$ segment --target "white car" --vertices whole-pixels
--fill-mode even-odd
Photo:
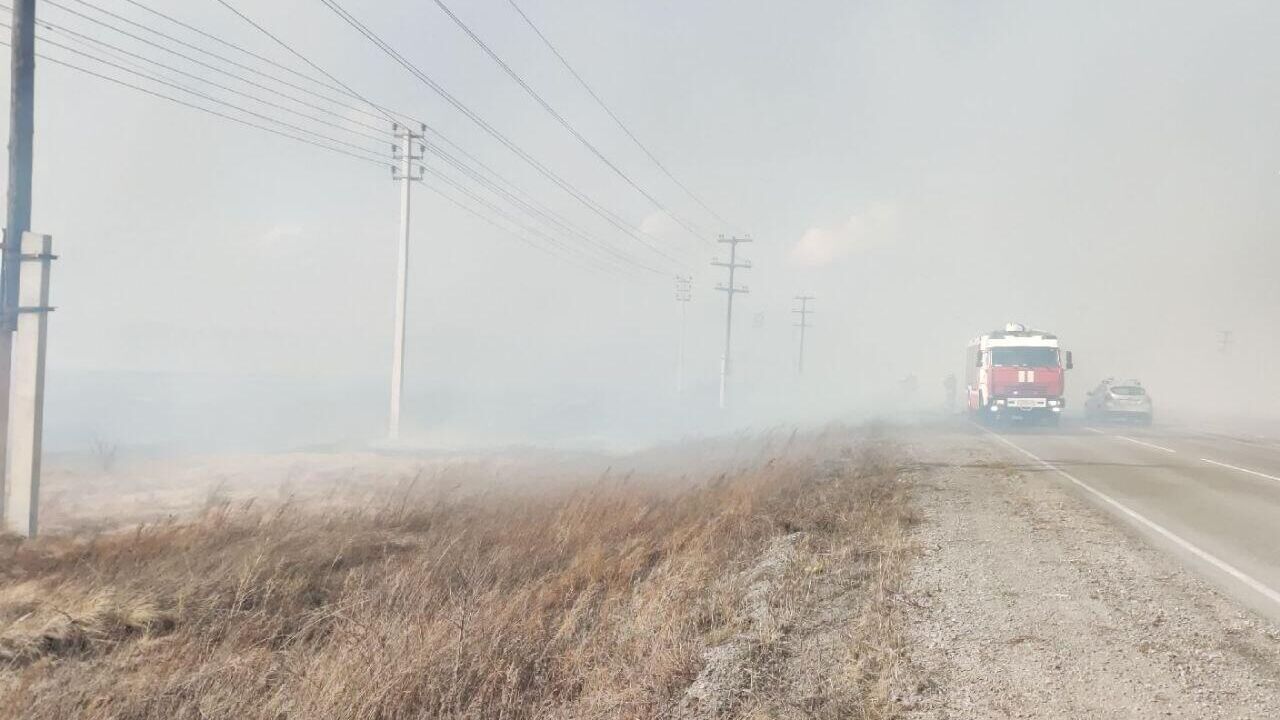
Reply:
[[[1086,417],[1096,420],[1111,420],[1135,422],[1148,425],[1152,423],[1153,405],[1150,397],[1139,381],[1133,380],[1119,382],[1109,378],[1103,381],[1093,390],[1089,392],[1085,404]]]

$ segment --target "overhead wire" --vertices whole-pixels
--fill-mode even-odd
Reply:
[[[51,61],[89,75],[248,126],[384,166],[390,165],[387,160],[376,157],[376,151],[247,109],[182,84],[169,81],[157,76],[51,40],[46,37],[41,42],[113,68],[194,96],[202,100],[244,113],[269,123],[274,123],[290,131],[282,131],[159,92],[56,58],[41,56]],[[106,28],[131,39],[173,55],[202,67],[263,90],[277,94],[286,99],[384,134],[376,136],[346,127],[233,88],[126,49],[112,43],[81,33],[59,24],[41,20],[40,24],[45,28],[129,57],[248,99],[300,117],[380,142],[390,136],[384,129],[346,116],[263,84],[123,29],[115,25],[76,11],[52,0],[47,0],[49,4],[72,15]],[[236,62],[160,31],[106,10],[83,0],[74,0],[134,27],[138,27],[177,44],[299,91],[351,110],[362,109],[335,100],[331,97],[283,80],[271,74],[262,72],[245,64]],[[341,87],[346,94],[358,99],[394,121],[391,112],[372,102],[300,54],[295,52],[298,57]],[[166,15],[166,19],[203,36],[217,37]],[[325,84],[307,75],[298,73],[281,64],[272,64],[321,85]],[[644,270],[653,270],[623,254],[621,258]],[[223,43],[260,59],[264,58],[232,43]],[[325,141],[351,148],[352,152],[329,146]],[[319,138],[321,143],[294,134],[299,133]],[[236,11],[243,19],[257,26],[253,21]],[[561,243],[561,248],[578,248]],[[140,3],[133,2],[140,8],[148,9]],[[542,238],[553,237],[542,232]],[[270,35],[265,29],[258,26],[261,31]],[[334,91],[339,88],[326,85]],[[226,2],[221,3],[234,11]],[[360,111],[366,115],[374,115],[365,111]],[[490,204],[491,211],[497,210]]]
[[[138,58],[165,70],[187,77],[219,89],[267,106],[293,114],[311,121],[322,124],[375,141],[382,142],[387,139],[387,135],[374,135],[342,125],[251,94],[183,70],[170,65],[139,56],[109,43],[95,41],[106,47],[125,55]],[[41,43],[97,61],[104,62],[100,57],[44,37],[40,37]],[[129,69],[116,65],[121,69],[140,74],[143,72]],[[1,23],[0,26],[9,27]]]
[[[666,274],[660,270],[624,254],[613,246],[602,242],[580,230],[544,207],[538,205],[505,188],[459,160],[451,154],[430,142],[426,143],[427,151],[435,155],[479,185],[530,215],[538,218],[546,224],[559,227],[562,231],[575,236],[615,259],[653,273]]]
[[[226,0],[214,0],[219,4],[263,34],[290,53],[327,78],[338,85],[350,96],[363,102],[376,110],[390,122],[395,123],[396,119],[390,111],[369,100],[333,75],[279,37],[235,7]]]
[[[312,68],[341,87],[351,95],[383,114],[390,122],[405,121],[408,115],[389,110],[369,99],[319,65],[274,33],[225,0],[215,0],[242,20]],[[563,221],[558,224],[567,231],[623,261],[646,270],[653,269],[641,262],[622,253],[612,246],[582,232]],[[523,210],[536,214],[539,209],[544,216],[555,216],[535,202],[521,201],[517,195],[491,185],[487,188]],[[481,165],[504,184],[513,185],[472,156],[438,130],[424,122],[413,120],[442,139],[447,144],[460,151],[474,162]],[[479,175],[475,170],[468,168],[454,157],[446,160],[465,173]],[[429,145],[435,155],[442,152],[437,146]]]
[[[277,124],[292,131],[312,135],[337,145],[341,145],[376,157],[377,151],[366,147],[328,136],[310,129],[239,106],[201,91],[124,65],[104,58],[57,43],[48,43],[54,46],[102,64],[146,79],[159,84],[196,96],[206,101],[234,109],[264,121]],[[0,23],[0,27],[9,27],[8,23]]]
[[[202,54],[266,79],[323,100],[329,103],[354,112],[381,117],[353,105],[345,100],[337,99],[325,94],[236,61],[214,52],[193,45],[173,36],[140,23],[129,21],[133,24],[180,46],[198,50]],[[54,0],[42,0],[43,5],[55,7],[61,11],[108,29],[136,41],[222,74],[239,77],[227,70],[142,36],[101,19],[76,10]],[[241,78],[243,82],[254,84],[265,89],[270,89],[260,83]],[[74,0],[81,3],[85,0]]]
[[[349,151],[245,119],[156,91],[43,53],[35,53],[38,58],[107,82],[133,90],[248,127],[283,137],[317,148],[381,166],[387,166],[386,160]],[[429,183],[423,182],[424,186],[447,201],[525,243],[562,260],[566,260],[582,266],[582,261],[577,257],[562,255],[523,236],[479,213]],[[85,53],[79,53],[96,62],[137,74],[153,81],[157,79]],[[599,265],[594,269],[601,269],[623,277],[629,277],[613,266]],[[441,179],[462,190],[466,190],[441,174]],[[226,103],[221,103],[243,112],[250,112],[242,108]],[[0,46],[9,47],[8,41],[0,40]],[[206,100],[216,100],[195,92]],[[326,140],[338,142],[334,139],[319,136]],[[544,235],[548,240],[555,242],[554,238]],[[189,88],[179,88],[184,91],[192,92]],[[593,269],[589,262],[585,268]],[[0,23],[4,28],[9,25]],[[63,49],[71,49],[59,45]],[[491,210],[497,210],[490,205]]]
[[[491,212],[520,227],[530,234],[537,236],[567,251],[571,249],[564,242],[544,232],[538,228],[521,222],[515,217],[481,197],[460,183],[437,170],[428,166],[422,166],[425,172],[454,188],[473,201],[479,203]],[[619,271],[619,268],[582,254],[584,260],[599,269],[612,272]]]
[[[264,125],[143,87],[139,85],[57,58],[37,52],[35,56],[41,59],[117,85],[125,87],[233,122],[356,159],[386,167],[386,161],[328,145],[324,143]],[[9,41],[0,39],[0,46],[10,47]]]
[[[638,241],[652,252],[679,266],[686,264],[653,243],[654,239],[642,230],[638,230],[573,186],[503,134],[458,99],[374,32],[349,13],[335,0],[319,0],[329,9],[448,103],[500,143],[517,155],[541,174],[611,224]]]
[[[384,133],[387,138],[391,137],[385,128],[350,117],[331,108],[318,105],[281,90],[243,76],[160,44],[123,32],[125,36],[204,68],[258,89],[273,93],[298,104],[364,128]],[[71,28],[61,24],[42,19],[37,19],[37,24],[53,32],[114,50],[136,59],[185,74],[172,66]],[[360,108],[345,106],[348,110],[362,112]],[[326,96],[309,93],[324,100]],[[0,4],[0,9],[8,9],[8,5]],[[105,26],[112,29],[110,25]]]
[[[517,3],[516,0],[507,0],[508,3],[564,67],[596,103],[615,123],[630,140],[645,154],[662,173],[709,214],[728,228],[736,228],[735,224],[730,222],[714,209],[687,185],[673,174],[661,160],[647,147],[602,98]]]
[[[590,270],[592,266],[579,264],[574,258],[568,258],[558,255],[544,246],[533,242],[518,233],[451,196],[431,184],[424,183],[424,187],[430,190],[438,196],[462,210],[529,246],[542,251],[558,259],[566,259]]]
[[[547,101],[473,30],[441,0],[431,0],[460,29],[541,107],[581,144],[614,173],[644,197],[656,208],[667,215],[688,232],[703,242],[710,244],[703,231],[697,228],[667,207],[610,159],[566,118]]]
[[[266,56],[255,52],[210,32],[206,31],[136,0],[122,0],[144,11],[215,42],[221,45],[235,50],[297,76],[333,90],[346,90],[345,88],[329,84],[325,82]],[[84,0],[75,0],[84,4],[89,4]]]

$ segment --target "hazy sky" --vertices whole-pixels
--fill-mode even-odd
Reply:
[[[712,207],[756,239],[735,329],[740,396],[760,411],[749,418],[825,416],[887,394],[894,379],[918,373],[924,392],[940,393],[941,376],[959,368],[968,337],[1013,319],[1058,332],[1077,355],[1073,394],[1106,374],[1140,375],[1162,396],[1201,400],[1227,386],[1280,388],[1267,371],[1280,348],[1275,330],[1280,129],[1280,6],[1266,2],[557,2],[522,0],[522,7],[641,139]],[[39,64],[34,227],[56,237],[50,424],[84,433],[132,437],[134,386],[113,402],[111,373],[198,373],[222,388],[245,376],[293,379],[295,405],[253,404],[270,390],[211,391],[204,408],[234,395],[209,426],[285,423],[298,413],[326,416],[323,437],[374,435],[386,392],[399,198],[386,170],[189,110],[46,63]],[[636,399],[658,427],[672,393],[679,321],[669,275],[693,273],[687,370],[698,417],[713,398],[723,320],[722,274],[706,264],[718,250],[689,236],[590,155],[427,0],[347,0],[348,9],[503,133],[632,224],[652,229],[683,267],[646,252],[543,179],[339,20],[317,0],[234,3],[368,98],[422,118],[574,222],[664,271],[631,282],[582,270],[528,248],[419,188],[415,191],[408,369],[410,425],[433,429],[482,405],[499,414],[504,396],[535,424],[550,409],[616,421]],[[712,233],[727,232],[659,172],[591,101],[503,0],[453,1],[451,7],[585,136],[663,203]],[[282,62],[298,63],[212,0],[147,0],[147,4]],[[790,297],[804,290],[817,296],[807,376],[797,382]],[[155,57],[135,43],[43,1],[40,17]],[[211,49],[217,47],[119,0],[93,2]],[[1217,330],[1234,330],[1230,354],[1217,352]],[[94,14],[78,0],[58,0],[71,10]]]

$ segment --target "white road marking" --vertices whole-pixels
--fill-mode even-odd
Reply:
[[[1113,436],[1126,441],[1158,450],[1169,453],[1176,453],[1176,450],[1146,442],[1126,436],[1113,435]],[[1086,427],[1087,430],[1098,434],[1109,435],[1105,431],[1091,427]]]
[[[982,428],[987,433],[1035,461],[1044,467],[1057,473],[1133,520],[1240,582],[1277,605],[1280,605],[1280,593],[1226,562],[1193,544],[1070,474],[1017,445],[1000,435],[989,430]]]
[[[1132,443],[1169,453],[1176,453],[1176,450],[1150,443],[1135,439],[1130,437],[1117,435],[1117,437]]]
[[[1197,435],[1212,441],[1218,441],[1225,440],[1249,447],[1254,448],[1260,448],[1272,450],[1280,450],[1280,443],[1270,442],[1263,438],[1245,439],[1231,435],[1228,431],[1199,430],[1191,429],[1192,434]]]
[[[1205,458],[1201,458],[1201,461],[1214,465],[1230,469],[1271,480],[1276,482],[1280,482],[1280,477],[1241,467]]]

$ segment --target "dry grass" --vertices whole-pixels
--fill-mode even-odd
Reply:
[[[901,644],[893,599],[906,557],[900,534],[909,516],[893,464],[859,449],[828,465],[829,448],[852,439],[828,434],[816,439],[788,440],[707,478],[639,477],[482,492],[467,496],[391,494],[384,502],[343,509],[215,503],[196,519],[89,537],[59,536],[0,549],[0,717],[45,718],[634,718],[679,715],[773,715],[782,702],[826,716],[884,717],[893,713],[887,692]],[[732,643],[747,643],[730,677],[751,679],[744,690],[735,679],[711,690],[725,695],[712,707],[690,701],[687,690],[705,677],[709,656]],[[826,679],[819,696],[794,691],[811,639],[831,621],[839,640],[835,666],[808,670]],[[794,548],[762,570],[781,542]]]

